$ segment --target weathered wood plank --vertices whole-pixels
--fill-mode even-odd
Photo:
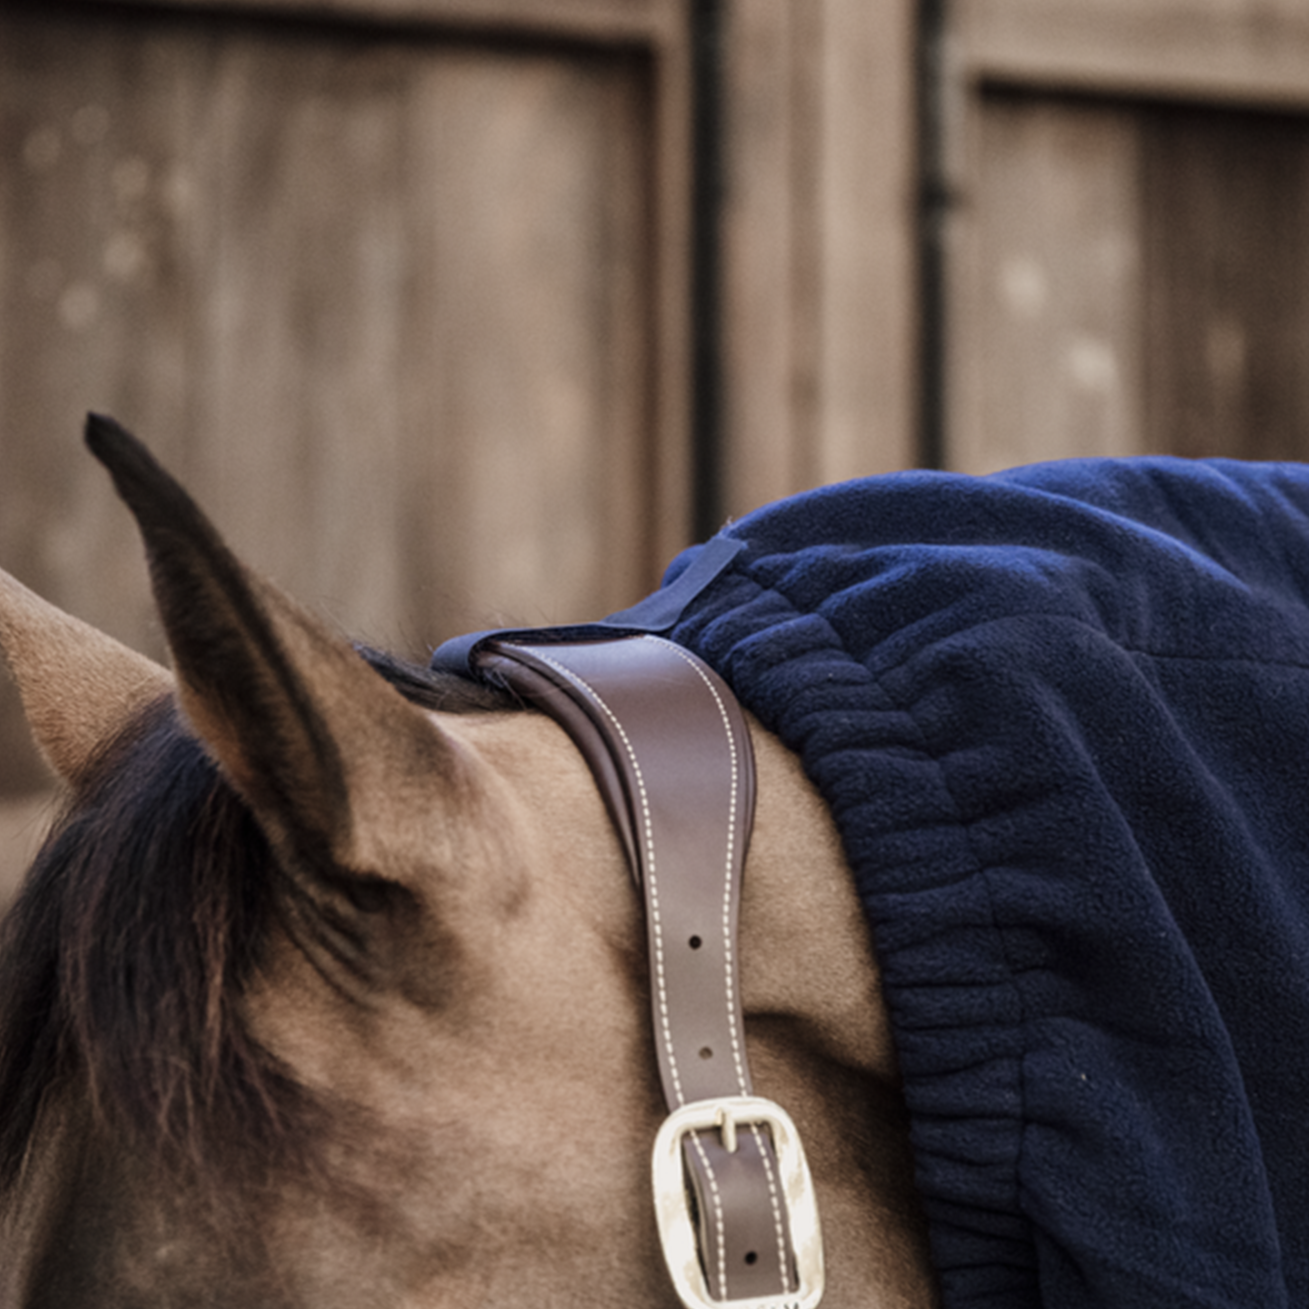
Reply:
[[[456,42],[166,15],[19,10],[0,17],[0,565],[125,641],[160,652],[134,532],[76,439],[86,408],[107,409],[138,429],[191,484],[249,559],[354,632],[419,653],[446,635],[507,617],[535,623],[592,617],[637,599],[685,537],[689,486],[652,485],[661,446],[684,460],[686,359],[674,348],[684,324],[664,321],[685,298],[684,240],[652,198],[657,177],[676,177],[686,153],[655,144],[670,114],[650,58],[630,50]],[[38,777],[30,758],[13,753],[0,766],[0,789],[22,789]],[[6,744],[24,739],[11,695],[0,706]]]
[[[734,514],[818,483],[912,464],[915,460],[914,113],[911,82],[914,10],[907,2],[870,5],[854,0],[738,0],[727,8],[726,128],[727,188],[724,247],[727,500]]]
[[[915,117],[913,80],[915,4],[902,0],[827,0],[820,81],[823,90],[821,188],[821,421],[811,478],[820,483],[907,467],[917,462],[915,384]]]
[[[1309,350],[1309,266],[1302,236],[1309,226],[1309,12],[1302,0],[1233,3],[1227,0],[960,0],[949,8],[950,103],[962,109],[951,121],[950,157],[959,204],[953,226],[949,327],[951,457],[956,466],[975,471],[1062,454],[1156,452],[1301,459],[1309,452],[1309,391],[1302,362]]]
[[[536,623],[595,615],[598,598],[636,595],[651,581],[655,562],[643,556],[652,510],[648,487],[651,344],[642,307],[650,304],[645,219],[649,206],[641,142],[631,135],[644,111],[641,87],[604,65],[562,70],[549,60],[495,63],[482,56],[454,57],[422,86],[422,121],[447,125],[417,141],[416,172],[431,180],[413,221],[429,223],[426,278],[441,312],[420,314],[430,325],[425,419],[414,424],[425,443],[428,509],[411,503],[408,513],[419,559],[430,561],[426,584],[441,593],[461,589],[460,607],[479,606],[481,619]]]
[[[1297,106],[1309,105],[1309,8],[1300,0],[1261,0],[1259,4],[1233,3],[1229,0],[958,0],[953,9],[954,34],[967,76],[1013,83],[1120,93]]]
[[[154,70],[149,52],[114,41],[77,42],[85,30],[68,16],[7,13],[0,18],[0,323],[0,561],[25,581],[124,640],[160,654],[134,531],[112,508],[104,480],[77,446],[86,409],[131,410],[144,420],[153,410],[135,403],[146,389],[167,409],[183,338],[166,328],[156,336],[144,324],[161,316],[143,312],[159,293],[166,253],[159,238],[166,194],[151,141],[131,136],[124,108],[128,81],[147,81]],[[43,784],[46,776],[31,750],[15,694],[6,684],[0,700],[0,794]],[[171,422],[160,429],[160,444],[166,456],[176,455],[182,429]],[[135,385],[146,361],[156,380],[148,388]],[[123,364],[136,351],[137,367]]]
[[[1303,236],[1309,228],[1309,120],[1295,115],[1029,95],[987,94],[976,101],[975,141],[956,223],[951,301],[951,465],[978,473],[1038,459],[1151,452],[1196,456],[1304,459],[1309,452],[1309,264]]]
[[[797,95],[792,0],[754,0],[729,6],[724,44],[725,120],[724,160],[727,172],[723,214],[724,481],[728,506],[735,515],[786,493],[796,485],[798,335],[803,331],[796,305],[797,213],[795,99]]]
[[[1137,125],[1129,109],[1022,97],[986,97],[980,106],[973,160],[956,223],[950,306],[950,392],[948,462],[956,470],[977,473],[1048,458],[1135,453],[1143,444],[1140,365],[1140,235]]]
[[[650,227],[649,263],[640,274],[648,280],[653,332],[650,419],[659,435],[646,454],[647,485],[653,509],[647,532],[649,557],[664,563],[683,547],[693,531],[691,424],[692,393],[691,366],[692,120],[693,106],[690,4],[685,4],[683,27],[649,68],[648,99],[652,128],[644,178],[650,189],[640,193]]]
[[[423,27],[488,36],[639,45],[681,41],[684,28],[684,0],[138,0],[143,4],[167,8],[277,15],[304,20],[344,20]],[[90,4],[116,4],[119,0],[83,0]]]
[[[1309,293],[1309,121],[1290,117],[1154,108],[1143,121],[1146,408],[1151,448],[1189,456],[1221,455],[1265,459],[1309,458]]]

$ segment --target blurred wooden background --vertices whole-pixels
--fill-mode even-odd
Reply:
[[[943,371],[948,393],[943,447],[948,464],[973,473],[1056,456],[1149,453],[1295,459],[1309,454],[1309,7],[1298,0],[1233,5],[1224,0],[958,0],[944,26],[943,116],[938,185],[946,195]]]
[[[495,0],[0,0],[0,563],[57,602],[154,655],[161,653],[134,531],[78,439],[85,410],[109,411],[140,433],[188,483],[244,556],[353,633],[418,657],[449,634],[479,626],[592,618],[639,598],[675,550],[728,515],[817,483],[928,462],[975,473],[1039,458],[1146,451],[1299,458],[1309,442],[1309,6],[1294,0]],[[40,828],[47,785],[8,687],[0,684],[0,887]]]

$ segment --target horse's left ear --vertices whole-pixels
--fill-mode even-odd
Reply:
[[[377,814],[394,813],[406,778],[420,782],[429,798],[433,782],[452,775],[455,749],[436,725],[367,666],[350,644],[238,561],[191,498],[135,438],[111,420],[92,415],[87,421],[87,445],[106,467],[139,525],[145,543],[154,593],[172,655],[181,705],[195,733],[251,807],[294,877],[333,922],[354,914],[392,871],[375,865]]]
[[[46,759],[64,780],[77,787],[100,752],[143,706],[172,692],[173,680],[165,668],[42,599],[7,573],[0,571],[0,646],[19,689],[31,732]]]

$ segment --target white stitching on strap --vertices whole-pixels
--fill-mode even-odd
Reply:
[[[699,1131],[690,1134],[708,1179],[712,1203],[714,1224],[717,1240],[717,1261],[719,1284],[725,1298],[728,1298],[728,1289],[726,1259],[726,1241],[723,1211],[721,1197],[714,1169],[701,1141]]]
[[[765,1170],[771,1205],[773,1212],[777,1245],[778,1266],[780,1271],[782,1293],[787,1294],[792,1290],[787,1254],[786,1232],[781,1199],[777,1187],[771,1159],[760,1134],[759,1126],[752,1126],[751,1131],[756,1141]]]
[[[658,640],[691,667],[712,696],[722,721],[730,755],[731,777],[728,830],[726,844],[722,925],[725,959],[724,983],[735,1067],[741,1095],[749,1091],[742,1058],[741,1036],[737,1029],[732,947],[731,910],[739,786],[739,765],[737,745],[730,718],[718,690],[698,662],[673,643],[659,638],[648,638]],[[751,1128],[765,1171],[773,1217],[782,1294],[790,1293],[791,1288],[787,1256],[786,1227],[779,1193],[769,1153],[756,1126]],[[712,1170],[702,1148],[701,1156],[712,1177]],[[725,1271],[720,1271],[721,1283],[726,1294]],[[724,1256],[720,1244],[720,1270]],[[717,1204],[717,1189],[714,1185],[714,1196]]]
[[[655,950],[655,972],[661,1032],[678,1106],[685,1102],[673,1043],[667,994],[663,935],[652,824],[647,790],[637,755],[622,722],[598,692],[584,678],[536,648],[535,655],[587,694],[613,724],[630,762],[639,793],[643,842],[647,861],[646,876]],[[723,726],[730,759],[730,781],[721,924],[724,953],[724,989],[734,1065],[740,1094],[749,1094],[743,1059],[742,1036],[737,1023],[731,924],[732,893],[740,792],[740,760],[732,723],[719,692],[697,661],[676,645],[659,637],[647,636],[673,652],[694,671],[714,700]],[[764,1166],[774,1223],[782,1294],[791,1291],[787,1254],[785,1223],[772,1163],[757,1126],[750,1127]],[[713,1167],[697,1132],[691,1134],[709,1185],[718,1250],[717,1264],[720,1288],[727,1294],[726,1244],[721,1194]]]
[[[749,1088],[743,1060],[741,1034],[737,1026],[734,977],[733,935],[731,929],[731,917],[737,814],[740,798],[740,769],[737,745],[726,708],[717,689],[705,674],[700,664],[672,642],[652,637],[688,664],[698,676],[713,698],[722,722],[729,751],[731,775],[721,923],[725,961],[724,972],[724,988],[734,1064],[740,1095],[748,1094]]]
[[[653,832],[648,798],[643,775],[633,746],[622,723],[598,692],[582,678],[564,665],[546,655],[538,648],[535,655],[589,695],[615,727],[630,761],[639,792],[644,845],[646,852],[649,907],[651,912],[655,953],[655,973],[662,1038],[669,1062],[669,1069],[678,1106],[685,1102],[673,1043],[667,993],[662,924],[660,913]]]

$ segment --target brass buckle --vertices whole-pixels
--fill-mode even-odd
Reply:
[[[824,1266],[820,1226],[812,1178],[798,1133],[792,1119],[778,1104],[760,1097],[724,1097],[685,1104],[666,1119],[656,1137],[652,1162],[655,1207],[663,1253],[676,1291],[685,1309],[815,1309],[824,1291]],[[798,1279],[798,1289],[788,1294],[720,1301],[711,1298],[701,1262],[681,1156],[683,1138],[695,1131],[719,1129],[726,1149],[733,1151],[737,1129],[755,1124],[770,1129],[776,1153]]]

